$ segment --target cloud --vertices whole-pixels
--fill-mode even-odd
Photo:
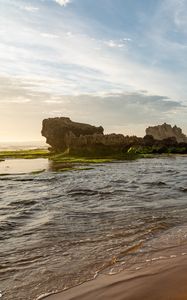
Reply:
[[[66,33],[66,36],[70,38],[74,36],[72,32],[70,32],[70,31]]]
[[[31,102],[31,99],[26,98],[22,97],[17,97],[16,99],[12,99],[10,98],[9,100],[9,98],[2,100],[1,99],[1,103],[5,103],[6,104],[11,103],[11,104],[15,103],[18,104],[22,104],[26,103]]]
[[[128,5],[123,1],[79,1],[79,8],[73,5],[70,9],[58,9],[59,6],[51,5],[49,1],[28,1],[3,0],[4,4],[0,13],[1,25],[0,36],[0,59],[1,63],[0,78],[0,109],[2,117],[0,121],[2,127],[14,120],[21,124],[21,120],[30,127],[35,126],[35,133],[40,132],[40,125],[42,118],[57,114],[67,115],[78,121],[103,124],[107,132],[115,132],[143,134],[146,124],[150,125],[159,122],[165,121],[182,127],[187,126],[187,111],[182,102],[187,103],[187,91],[186,78],[187,62],[186,58],[187,22],[186,12],[187,4],[185,0],[174,0],[152,1],[148,7],[143,0],[140,6],[138,0],[128,1]],[[56,3],[63,7],[72,1],[66,0],[52,0],[51,3]],[[32,125],[36,118],[38,126]],[[27,13],[20,12],[21,8]]]
[[[171,23],[172,21],[178,30],[187,31],[186,27],[187,23],[187,18],[186,14],[187,4],[186,0],[164,0],[162,6],[164,12],[168,13]]]
[[[56,9],[52,8],[48,5],[48,1],[43,1],[40,5],[40,9],[39,14],[29,14],[29,23],[27,18],[19,18],[19,14],[15,13],[10,16],[2,14],[2,23],[4,27],[1,32],[0,50],[1,72],[10,76],[15,75],[28,78],[36,78],[35,88],[44,91],[67,94],[99,92],[105,91],[114,92],[145,89],[154,94],[164,94],[174,99],[179,98],[186,102],[187,88],[185,80],[186,76],[186,49],[178,49],[161,35],[164,30],[163,20],[165,20],[163,12],[158,14],[158,18],[154,21],[155,13],[151,20],[150,24],[146,24],[141,36],[135,36],[132,32],[124,31],[114,31],[110,28],[105,26],[103,17],[102,24],[97,24],[94,20],[81,17],[76,10],[70,12],[62,9],[56,13]],[[181,66],[180,70],[175,70],[176,64],[176,59],[181,62]],[[172,62],[167,59],[171,56],[167,54],[172,54]],[[62,0],[61,5],[68,4]],[[102,5],[102,1],[98,1],[98,5]],[[114,1],[109,1],[112,6]],[[41,13],[45,8],[45,14]],[[153,31],[158,28],[158,32]],[[175,81],[175,85],[170,83]],[[141,25],[139,29],[141,31]]]
[[[33,103],[39,100],[41,96],[49,98],[48,94],[43,92],[42,94],[34,90],[34,83],[31,81],[27,81],[27,80],[15,77],[8,77],[0,76],[0,84],[1,88],[0,93],[0,105],[3,104],[14,104]]]
[[[95,22],[93,14],[93,19],[81,18],[78,10],[70,11],[61,9],[56,14],[56,9],[50,7],[49,1],[43,1],[40,5],[40,19],[37,14],[29,14],[29,23],[27,18],[19,18],[19,14],[14,13],[10,17],[2,15],[2,24],[4,24],[1,34],[0,51],[1,73],[29,78],[35,78],[35,89],[57,93],[67,94],[99,92],[105,91],[114,92],[145,89],[154,94],[164,94],[173,99],[178,98],[185,102],[187,94],[186,77],[186,48],[183,50],[164,37],[167,25],[164,23],[166,12],[155,9],[153,16],[146,19],[148,23],[139,26],[139,36],[135,36],[133,31],[124,30],[123,32],[112,29],[113,23],[106,28],[105,17],[100,24]],[[173,0],[165,1],[165,10],[170,11],[169,3],[178,2]],[[180,64],[181,68],[176,71],[176,59]],[[102,5],[102,1],[96,1],[98,6]],[[68,1],[61,1],[61,5],[65,5]],[[43,15],[41,7],[46,10]],[[112,6],[114,1],[108,1]],[[119,23],[122,21],[119,13]],[[137,15],[137,25],[140,19]],[[116,7],[115,13],[120,8]],[[136,11],[136,3],[133,7]]]
[[[71,2],[71,0],[54,0],[55,2],[62,6],[65,6]]]
[[[48,38],[55,39],[59,38],[59,36],[55,34],[47,33],[44,32],[44,33],[39,34],[43,37]]]
[[[146,92],[133,92],[93,94],[65,95],[59,93],[55,95],[53,92],[36,89],[37,80],[14,77],[4,77],[0,76],[0,83],[1,87],[0,92],[0,110],[2,116],[0,120],[1,135],[1,139],[8,139],[8,136],[14,132],[15,139],[18,135],[20,139],[28,139],[28,136],[33,139],[40,139],[41,123],[44,118],[59,116],[66,116],[76,121],[81,122],[104,126],[106,133],[116,132],[126,134],[143,136],[145,132],[145,128],[150,125],[160,124],[166,122],[172,125],[176,124],[185,130],[187,123],[187,107],[178,101],[173,101],[165,96],[155,95],[151,95]],[[46,85],[51,83],[46,81]]]
[[[118,40],[112,40],[112,39],[104,41],[104,44],[109,47],[112,48],[122,48],[128,45],[126,44],[132,41],[132,39],[130,38],[121,38]]]
[[[110,41],[106,41],[103,43],[109,47],[114,48],[123,48],[125,46],[124,43],[119,43],[112,40],[108,40]]]
[[[141,127],[145,129],[145,127],[151,124],[167,122],[174,123],[181,123],[180,117],[182,113],[187,115],[187,108],[177,101],[173,101],[163,96],[145,94],[141,92],[134,93],[106,93],[102,95],[94,95],[60,96],[56,99],[44,100],[44,103],[48,104],[48,108],[52,116],[54,116],[54,111],[58,111],[58,117],[61,110],[61,115],[65,114],[73,119],[75,119],[84,122],[92,123],[96,122],[103,125],[107,132],[111,131],[113,127],[117,132],[123,127],[128,127],[128,134],[130,131],[135,134],[143,134]],[[121,132],[125,134],[125,131]]]
[[[133,41],[132,40],[131,38],[123,38],[122,41],[129,42]]]
[[[60,100],[56,99],[52,99],[54,98],[48,100],[44,100],[44,102],[47,104],[53,104],[51,105],[58,104],[62,104],[62,100],[58,99]]]
[[[31,12],[35,12],[39,10],[39,8],[38,7],[30,6],[21,6],[20,8],[26,11]]]

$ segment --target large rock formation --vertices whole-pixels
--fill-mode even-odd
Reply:
[[[187,143],[187,137],[183,134],[181,129],[175,125],[173,128],[171,125],[164,123],[164,124],[147,128],[146,130],[146,134],[147,136],[151,136],[156,140],[164,140],[170,138],[175,138],[178,144],[179,143]]]
[[[104,131],[103,127],[97,127],[86,124],[79,123],[71,121],[69,118],[62,117],[60,118],[51,118],[43,120],[42,135],[46,137],[46,142],[51,146],[51,150],[55,152],[64,152],[73,154],[90,155],[96,154],[100,155],[104,155],[118,153],[118,154],[127,151],[129,147],[133,145],[142,143],[142,139],[135,136],[131,137],[120,134],[112,134],[104,135],[103,132]]]
[[[104,131],[103,127],[97,127],[86,124],[74,122],[71,121],[70,118],[64,117],[54,118],[44,119],[42,125],[42,132],[41,132],[44,137],[46,137],[46,142],[51,146],[53,150],[61,152],[61,151],[65,151],[70,148],[71,144],[75,141],[81,136],[87,136],[91,135],[98,134],[102,136]]]
[[[153,127],[146,128],[146,136],[143,138],[139,138],[135,136],[125,136],[121,134],[111,134],[103,135],[104,130],[103,127],[97,127],[86,124],[71,121],[69,118],[62,117],[60,118],[51,118],[43,120],[42,135],[46,137],[46,142],[50,145],[53,152],[57,152],[75,155],[93,155],[102,156],[126,153],[130,151],[135,151],[135,153],[160,153],[173,151],[174,154],[176,152],[187,153],[187,137],[183,134],[181,129],[175,126],[172,129],[171,125],[165,124]]]

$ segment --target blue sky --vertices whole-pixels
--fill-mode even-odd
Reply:
[[[187,0],[51,0],[0,0],[0,106],[1,116],[0,121],[1,133],[0,140],[39,140],[42,118],[57,116],[70,116],[73,120],[91,123],[104,126],[106,132],[143,135],[146,126],[165,122],[180,125],[187,134],[187,86],[186,82],[187,74]]]

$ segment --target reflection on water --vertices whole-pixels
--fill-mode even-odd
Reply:
[[[36,160],[37,166],[48,171],[38,174],[15,174],[0,176],[0,289],[8,300],[36,299],[39,295],[49,292],[66,288],[95,277],[98,272],[112,272],[115,266],[118,269],[136,264],[141,259],[143,252],[148,258],[151,253],[175,244],[185,243],[186,236],[185,229],[180,232],[176,229],[187,223],[187,215],[186,189],[187,183],[187,157],[179,157],[175,159],[145,159],[129,162],[94,165],[92,170],[84,170],[72,172],[52,172],[51,165],[45,160]],[[161,237],[167,231],[167,240]],[[29,169],[29,173],[40,169]],[[39,161],[45,164],[40,165]]]
[[[45,170],[49,169],[48,168],[49,162],[48,164],[48,159],[39,158],[37,159],[7,159],[3,161],[0,162],[0,174],[11,174],[28,173],[40,171]]]

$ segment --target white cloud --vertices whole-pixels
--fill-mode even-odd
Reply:
[[[57,93],[69,94],[98,92],[107,91],[121,91],[146,89],[153,94],[164,94],[174,99],[177,98],[186,101],[187,89],[185,81],[186,75],[183,71],[175,72],[160,67],[152,61],[148,63],[144,61],[139,60],[135,52],[138,41],[132,43],[128,33],[121,33],[114,39],[107,39],[106,36],[101,37],[93,36],[93,32],[89,32],[89,24],[85,24],[78,18],[69,18],[69,14],[65,10],[61,10],[63,17],[57,14],[53,15],[52,11],[41,18],[42,21],[39,27],[35,25],[35,14],[31,15],[32,25],[31,29],[21,19],[15,20],[6,18],[4,28],[2,28],[0,48],[1,71],[5,74],[21,76],[29,78],[38,77],[35,82],[35,90]],[[158,49],[153,61],[159,61],[162,56],[167,57],[168,51],[174,51],[172,45],[158,34],[163,31],[163,26],[159,14],[159,19],[154,20],[154,29],[161,26],[159,33],[155,34],[151,25],[148,32],[151,36],[146,35],[150,48],[150,53],[154,52]],[[186,63],[185,57],[178,51],[181,61],[184,59],[184,66]],[[60,0],[62,6],[66,4],[70,1]],[[129,51],[128,46],[133,47],[133,51]],[[155,50],[151,51],[152,43]],[[160,49],[156,48],[155,45],[160,45]],[[47,25],[50,18],[50,26]],[[111,33],[108,36],[114,37]],[[175,85],[170,83],[175,82]]]
[[[14,104],[12,103],[17,104],[22,104],[26,103],[31,102],[31,99],[29,99],[21,97],[17,97],[16,99],[5,99],[0,101],[0,103],[4,103],[7,104],[9,103]]]
[[[111,40],[113,39],[102,41],[103,44],[111,48],[122,48],[127,47],[129,42],[132,42],[132,39],[130,38],[121,38],[117,40]]]
[[[131,42],[133,40],[130,38],[123,38],[122,41],[127,42]]]
[[[19,133],[19,138],[25,139],[29,136],[33,139],[40,139],[40,135],[42,119],[52,116],[66,116],[75,121],[104,126],[106,133],[116,132],[116,133],[144,135],[145,129],[148,125],[154,125],[165,122],[182,127],[185,133],[186,123],[187,108],[177,101],[173,101],[165,96],[153,95],[143,92],[134,92],[95,94],[66,95],[60,94],[55,96],[53,91],[44,92],[35,89],[36,82],[32,79],[28,79],[15,77],[0,77],[0,83],[1,87],[0,94],[0,110],[3,116],[0,120],[1,138],[8,138],[10,133],[14,132],[16,137]],[[55,83],[51,80],[46,82],[49,86]],[[7,126],[9,126],[9,130],[7,132]]]
[[[11,10],[11,16],[8,9],[0,12],[2,23],[0,48],[1,74],[11,78],[2,88],[2,78],[0,78],[0,111],[4,117],[9,114],[25,118],[24,113],[37,115],[38,125],[42,118],[42,111],[47,117],[52,110],[54,115],[60,112],[78,121],[95,123],[95,121],[107,126],[107,131],[111,130],[110,125],[118,132],[124,125],[125,119],[135,132],[141,123],[146,119],[153,122],[153,117],[158,120],[162,117],[163,121],[176,120],[177,125],[186,126],[186,108],[166,100],[162,101],[154,98],[149,99],[140,95],[136,97],[127,95],[127,91],[148,90],[147,95],[166,95],[172,99],[181,99],[185,104],[187,97],[186,74],[187,67],[185,39],[175,38],[176,34],[186,32],[187,24],[185,0],[163,0],[164,5],[153,13],[149,21],[144,20],[147,25],[141,23],[139,30],[143,34],[138,36],[130,31],[113,31],[111,21],[111,27],[95,22],[91,19],[81,18],[78,11],[74,12],[66,9],[59,9],[57,5],[51,9],[50,5],[45,5],[45,1],[38,3],[39,8],[30,5],[28,0],[27,6],[16,3],[21,1],[12,0],[6,2],[15,3]],[[63,7],[69,4],[71,0],[52,0]],[[23,12],[20,19],[20,9],[27,11],[25,17]],[[102,96],[102,93],[107,91],[110,95]],[[121,93],[120,97],[111,93]],[[79,96],[86,93],[88,96]],[[17,103],[26,103],[21,106]],[[22,115],[20,110],[23,105]],[[37,130],[38,134],[40,130],[38,126]],[[158,107],[162,108],[161,113]],[[2,125],[4,120],[0,120]],[[121,120],[120,124],[116,123]]]
[[[59,36],[55,34],[47,33],[43,32],[45,33],[41,33],[41,35],[42,37],[55,39],[59,38]]]
[[[170,100],[166,97],[157,95],[149,95],[141,92],[135,93],[110,93],[102,95],[83,95],[71,96],[63,95],[59,96],[59,102],[52,98],[48,101],[44,100],[43,104],[45,108],[46,115],[55,116],[69,116],[72,120],[104,126],[106,133],[116,132],[117,133],[129,134],[144,135],[146,126],[159,124],[166,122],[171,123],[173,126],[175,123],[185,129],[186,122],[184,117],[187,113],[187,109],[179,102]],[[50,107],[45,105],[50,103]]]
[[[186,0],[165,0],[163,3],[163,7],[164,11],[169,13],[170,18],[172,19],[178,30],[181,30],[186,32],[187,18],[186,11],[187,7],[187,3]]]
[[[47,100],[44,100],[45,103],[50,104],[62,104],[62,101],[60,100],[56,100],[51,99]]]
[[[54,0],[55,2],[62,6],[65,6],[71,2],[70,0]]]
[[[39,10],[39,8],[38,7],[28,6],[22,6],[21,9],[31,12],[35,12]]]
[[[120,43],[116,42],[113,40],[108,40],[110,41],[105,41],[104,44],[111,48],[123,48],[125,46],[124,43]]]
[[[69,37],[69,38],[74,36],[72,32],[71,33],[70,31],[66,33],[66,36]]]

